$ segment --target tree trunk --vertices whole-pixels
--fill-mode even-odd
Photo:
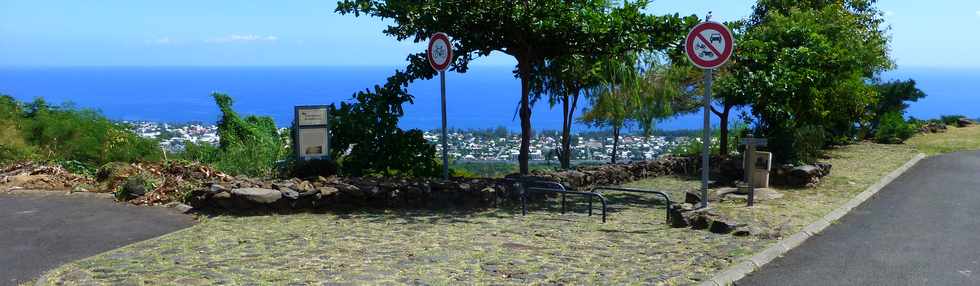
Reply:
[[[529,68],[527,67],[528,63],[519,61],[519,71],[521,79],[522,90],[520,106],[521,132],[521,144],[518,158],[519,164],[519,170],[521,175],[527,175],[529,172],[529,157],[531,133],[531,113],[529,97],[530,86],[529,85]]]
[[[719,115],[720,119],[720,142],[719,140],[720,148],[720,155],[724,157],[728,156],[729,152],[729,131],[728,127],[729,115],[732,106],[726,104],[721,115]]]
[[[617,162],[618,149],[619,137],[621,127],[615,126],[613,128],[613,136],[614,138],[611,163],[616,164]]]
[[[570,147],[571,134],[570,134],[574,116],[574,114],[579,96],[577,91],[564,95],[563,106],[563,123],[561,151],[559,160],[560,160],[562,169],[570,169],[570,162],[572,154],[572,151]],[[571,100],[571,104],[569,106],[569,100]]]

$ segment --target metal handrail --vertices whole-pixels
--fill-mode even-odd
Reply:
[[[666,202],[666,221],[669,225],[671,217],[671,213],[670,208],[672,207],[672,203],[669,195],[663,192],[650,190],[633,189],[627,188],[605,187],[596,187],[592,189],[592,192],[598,193],[600,191],[617,191],[624,192],[645,193],[656,194],[662,196]],[[591,198],[590,200],[590,206],[591,204]]]
[[[547,192],[565,194],[581,195],[590,197],[590,202],[589,213],[590,217],[592,213],[591,200],[592,197],[598,197],[602,205],[602,222],[605,223],[606,222],[607,200],[602,194],[594,192],[582,192],[541,188],[532,187],[525,189],[530,191]],[[527,211],[526,206],[526,195],[521,195],[522,210],[522,214],[526,215]],[[564,209],[564,203],[563,206]]]
[[[524,183],[530,183],[546,185],[550,185],[557,186],[557,189],[561,190],[561,213],[564,214],[566,210],[566,197],[564,193],[568,191],[564,185],[558,182],[529,178],[521,178],[517,179],[513,178],[506,178],[504,180],[513,181],[520,185],[522,191],[521,195],[523,200],[524,193],[523,195]],[[590,216],[591,214],[591,199],[590,201]]]

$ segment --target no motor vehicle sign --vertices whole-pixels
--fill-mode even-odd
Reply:
[[[721,66],[728,61],[732,54],[734,49],[734,42],[731,31],[725,25],[715,22],[704,22],[694,27],[686,38],[686,52],[688,57],[695,66],[704,69],[714,69]]]

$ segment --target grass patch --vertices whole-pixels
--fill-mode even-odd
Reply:
[[[257,216],[220,216],[205,219],[194,227],[155,239],[138,243],[60,267],[48,283],[68,281],[151,285],[173,283],[186,285],[235,284],[308,284],[324,282],[340,282],[356,284],[502,284],[509,285],[538,284],[639,284],[672,285],[696,284],[741,258],[761,250],[777,240],[755,237],[737,237],[687,229],[673,229],[664,224],[664,207],[642,195],[610,194],[611,206],[608,224],[600,224],[598,218],[584,215],[584,201],[573,202],[570,214],[558,214],[556,202],[534,207],[528,216],[521,217],[518,209],[502,209],[464,213],[391,211]],[[830,150],[833,173],[819,188],[802,190],[781,190],[786,196],[780,200],[762,202],[751,208],[744,207],[744,201],[716,204],[721,211],[740,220],[770,227],[782,227],[786,233],[791,233],[840,205],[908,160],[916,151],[908,145],[883,145],[866,143]],[[667,177],[641,181],[629,185],[669,191],[680,199],[682,190],[697,188],[698,181]]]
[[[980,126],[974,125],[974,126],[959,128],[953,127],[949,127],[945,133],[940,133],[920,134],[909,139],[906,143],[929,155],[941,154],[961,151],[976,150],[980,150]]]

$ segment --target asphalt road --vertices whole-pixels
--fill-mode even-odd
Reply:
[[[62,192],[46,192],[30,194],[0,192],[0,285],[16,285],[36,278],[46,271],[62,264],[187,227],[194,223],[193,218],[162,207],[139,207],[114,202],[110,199],[83,194],[66,195]]]
[[[738,282],[739,285],[980,285],[980,152],[964,152],[926,158],[879,192],[876,197],[866,202],[820,234]]]

